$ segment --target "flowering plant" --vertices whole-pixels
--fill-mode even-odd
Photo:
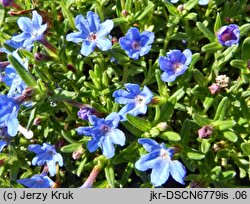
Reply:
[[[237,188],[249,186],[250,128],[250,85],[250,33],[249,10],[246,0],[239,1],[205,0],[160,0],[126,1],[122,0],[110,1],[97,0],[93,1],[46,1],[2,0],[0,7],[0,178],[0,187],[51,188],[111,188],[176,187],[187,188],[199,186],[205,188],[224,187]]]

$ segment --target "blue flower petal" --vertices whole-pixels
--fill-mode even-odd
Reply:
[[[207,5],[209,2],[209,0],[199,0],[198,4],[201,5]]]
[[[99,136],[96,140],[96,138],[92,138],[92,140],[88,142],[87,147],[90,152],[93,152],[97,150],[99,146],[99,142],[100,143],[98,139],[99,139]]]
[[[32,22],[29,18],[25,17],[20,17],[17,21],[17,23],[19,27],[23,32],[32,33],[33,29],[32,31]]]
[[[95,32],[97,32],[99,28],[100,22],[99,16],[95,13],[91,11],[90,11],[86,13],[88,14],[87,15],[86,17],[89,23],[90,27],[90,31]]]
[[[0,140],[0,151],[1,153],[3,149],[7,144],[7,142],[3,140]]]
[[[46,165],[47,164],[50,175],[53,176],[56,174],[56,165],[54,161],[55,160],[48,160],[50,161],[46,161]]]
[[[114,156],[115,150],[114,145],[113,145],[110,137],[105,137],[104,139],[101,147],[103,151],[103,155],[107,157],[108,158],[112,158]]]
[[[90,30],[89,22],[81,15],[77,15],[75,19],[76,28],[80,31],[81,34],[82,32],[83,39],[86,39],[91,31]]]
[[[113,144],[117,144],[121,146],[124,146],[126,138],[124,133],[120,130],[119,129],[115,129],[111,131],[107,136],[108,137],[110,137],[111,141]]]
[[[135,168],[141,171],[145,171],[149,169],[151,169],[155,166],[160,162],[161,162],[161,158],[159,156],[160,151],[159,153],[159,151],[156,151],[152,152],[148,154],[146,154],[142,156],[141,157],[135,164]]]
[[[71,33],[66,36],[66,40],[69,41],[73,41],[71,42],[77,43],[82,42],[84,40],[84,36],[83,36],[82,32],[74,32],[76,33]]]
[[[28,33],[24,32],[20,34],[12,37],[13,40],[17,42],[21,42],[27,40],[29,38],[30,38],[31,35]]]
[[[40,30],[39,29],[42,24],[42,17],[36,12],[38,11],[33,11],[32,14],[32,24],[34,25],[32,25],[36,30]]]
[[[185,178],[186,172],[186,171],[183,165],[178,161],[171,161],[170,164],[170,173],[173,178],[174,179],[178,182],[184,185],[185,184],[183,180],[184,176]]]
[[[8,129],[7,131],[9,135],[13,137],[14,136],[17,134],[18,128],[19,123],[17,118],[14,118],[10,119],[6,121]]]
[[[138,142],[142,145],[143,145],[144,148],[149,152],[151,152],[155,150],[160,148],[160,146],[155,140],[147,138],[140,138],[142,139],[138,139]]]
[[[192,57],[192,53],[190,49],[185,49],[183,52],[184,56],[185,54],[186,60],[185,65],[189,65],[191,63]]]
[[[108,35],[113,28],[114,26],[114,22],[111,20],[108,20],[104,21],[104,22],[100,24],[99,29],[97,33],[98,38],[99,37],[103,37]]]
[[[151,182],[155,187],[160,186],[165,183],[168,179],[170,174],[169,170],[170,166],[169,162],[167,162],[164,160],[158,163],[157,164],[152,170],[151,175]]]
[[[103,51],[107,51],[107,50],[111,49],[112,45],[111,41],[109,39],[102,37],[104,38],[99,38],[96,40],[96,44],[99,49]]]
[[[81,51],[80,51],[82,55],[87,56],[92,52],[93,52],[96,46],[96,42],[94,41],[92,41],[84,40],[82,44]]]

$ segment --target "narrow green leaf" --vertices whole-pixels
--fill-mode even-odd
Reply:
[[[172,131],[168,131],[163,133],[159,136],[163,139],[169,141],[180,141],[181,139],[180,135],[177,133]]]
[[[213,53],[217,51],[222,49],[223,47],[220,43],[216,42],[212,42],[212,43],[207,44],[202,47],[201,50],[204,52]]]
[[[164,3],[166,7],[170,14],[175,15],[179,14],[178,13],[177,9],[176,8],[173,4],[169,2],[164,0]]]
[[[234,133],[230,131],[225,131],[224,133],[223,131],[223,136],[230,141],[234,143],[237,142],[238,138],[238,136]]]
[[[182,127],[180,133],[181,139],[183,143],[183,144],[187,144],[189,140],[191,127],[190,126],[190,121],[189,119],[185,119],[182,125]]]
[[[134,168],[134,164],[132,162],[128,162],[127,167],[125,169],[120,182],[121,185],[124,186],[128,183],[130,177],[133,172]]]
[[[198,28],[205,36],[206,37],[208,38],[210,42],[214,42],[215,38],[215,35],[206,27],[205,26],[203,23],[199,22],[197,22],[196,25]]]
[[[246,102],[243,98],[240,98],[239,100],[240,102],[242,111],[241,111],[245,118],[249,121],[250,121],[250,113],[249,108]]]
[[[184,4],[184,8],[189,11],[190,10],[195,7],[198,3],[199,0],[189,0],[188,2]]]
[[[136,128],[127,121],[123,122],[122,121],[123,126],[133,135],[137,137],[141,137],[141,136],[143,132],[139,129]]]
[[[132,11],[133,4],[133,0],[126,0],[125,6],[125,10],[128,11]]]
[[[198,115],[200,114],[193,114],[193,119],[198,125],[202,127],[203,126],[211,124],[211,120],[208,118],[204,116]]]
[[[222,176],[221,180],[225,181],[226,180],[230,180],[234,178],[237,174],[236,173],[234,170],[230,170],[222,172]]]
[[[133,21],[131,22],[140,21],[154,9],[154,5],[153,3],[149,3],[145,8],[136,14]]]
[[[230,61],[230,65],[233,67],[240,68],[238,69],[246,70],[247,65],[245,61],[237,59]]]
[[[88,157],[85,156],[81,162],[80,163],[77,169],[76,173],[79,178],[84,168],[87,161]]]
[[[196,151],[198,152],[187,152],[187,156],[189,159],[196,160],[200,160],[206,157],[205,156],[203,153]]]
[[[30,113],[30,114],[27,126],[26,125],[27,130],[30,130],[31,126],[32,126],[34,121],[36,117],[36,112],[37,114],[38,107],[36,107],[33,109],[32,110]]]
[[[60,5],[61,8],[64,15],[66,19],[68,19],[70,27],[72,28],[70,29],[75,29],[74,17],[70,11],[66,6],[63,0],[61,0]]]
[[[206,80],[202,72],[197,69],[193,69],[193,73],[195,81],[197,82],[200,87],[201,85],[201,87],[205,85],[206,81]]]
[[[13,55],[9,54],[8,57],[9,62],[11,63],[19,75],[26,84],[30,87],[36,87],[37,85],[36,81],[32,76],[19,62]]]
[[[212,126],[219,129],[220,130],[226,130],[235,126],[236,122],[233,120],[227,120],[223,121],[221,120],[217,120],[219,121],[212,122]]]
[[[222,53],[218,59],[219,62],[218,66],[220,67],[221,66],[230,60],[235,54],[238,48],[238,45],[234,45],[228,48]]]
[[[208,140],[204,139],[203,139],[201,143],[201,152],[205,154],[210,150],[211,145]]]
[[[144,132],[149,131],[151,129],[151,125],[149,121],[148,123],[148,121],[138,117],[133,116],[129,114],[127,114],[126,117],[129,123],[138,129]]]
[[[244,61],[246,61],[250,59],[250,53],[249,55],[250,51],[250,37],[248,37],[243,41],[242,50],[241,59]],[[249,26],[250,28],[250,25]]]
[[[173,114],[175,105],[176,103],[176,99],[173,101],[167,101],[163,106],[162,104],[161,111],[161,115],[159,121],[157,121],[158,123],[161,122],[167,121],[171,116]]]
[[[242,143],[241,145],[241,149],[249,156],[250,156],[250,143]]]
[[[56,89],[55,91],[54,89],[54,93],[52,97],[51,95],[51,100],[56,101],[63,101],[65,100],[74,98],[76,95],[76,93],[74,92],[69,91],[65,90],[60,90]]]
[[[216,33],[222,26],[222,24],[220,14],[221,13],[217,12],[216,20],[214,26],[214,33]]]
[[[80,148],[82,145],[81,143],[73,143],[62,147],[61,150],[62,152],[67,153],[71,153]]]
[[[227,110],[228,109],[230,105],[230,101],[229,101],[228,97],[224,97],[219,104],[216,111],[215,115],[214,120],[223,120],[226,114]]]
[[[240,33],[240,37],[242,37],[247,34],[249,33],[250,29],[250,23],[245,23],[247,24],[242,25],[239,27]]]
[[[109,185],[110,185],[111,188],[114,188],[115,186],[115,176],[113,167],[110,163],[108,166],[106,166],[104,170],[105,170],[105,176],[107,180]]]

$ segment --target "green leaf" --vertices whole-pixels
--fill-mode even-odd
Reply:
[[[242,52],[241,59],[244,61],[246,61],[250,59],[250,53],[249,55],[250,51],[250,37],[247,37],[243,42],[242,48]]]
[[[74,144],[70,144],[62,147],[61,150],[62,152],[67,153],[71,153],[80,148],[82,145],[81,143],[72,143]]]
[[[187,156],[189,159],[196,160],[201,160],[201,159],[205,158],[205,155],[203,153],[196,151],[198,152],[191,151],[193,152],[187,152]]]
[[[126,0],[125,6],[125,10],[128,11],[132,11],[133,4],[133,0]]]
[[[189,140],[191,127],[190,126],[190,121],[189,119],[185,119],[182,125],[182,127],[180,133],[180,134],[183,144],[187,144]]]
[[[199,0],[189,0],[188,2],[184,4],[184,8],[189,11],[190,10],[195,7],[198,3]]]
[[[228,97],[224,97],[219,104],[216,110],[216,111],[215,115],[214,120],[223,120],[230,105],[230,101],[229,101]]]
[[[161,72],[160,70],[156,70],[155,72],[155,76],[157,83],[158,87],[158,91],[161,97],[162,96],[166,96],[168,95],[168,91],[166,85],[166,83],[162,81],[161,76]]]
[[[81,162],[80,163],[77,169],[76,173],[79,178],[84,168],[87,161],[88,157],[85,156]]]
[[[178,12],[175,6],[171,3],[167,1],[163,0],[166,7],[170,14],[175,15],[179,14],[178,13]]]
[[[214,33],[216,33],[222,26],[222,24],[220,14],[221,13],[217,12],[216,20],[214,26]]]
[[[250,156],[250,143],[242,143],[241,145],[241,149],[249,156]]]
[[[160,136],[162,139],[172,141],[180,141],[181,139],[180,135],[177,133],[172,131],[169,131],[162,133]]]
[[[231,180],[232,179],[237,175],[235,171],[233,170],[230,170],[222,172],[221,176],[223,177],[219,180],[224,180],[222,181],[227,180]]]
[[[17,72],[18,74],[26,84],[30,87],[36,87],[37,85],[36,81],[33,77],[19,62],[13,55],[9,54],[8,57],[9,62],[11,63]]]
[[[205,85],[206,81],[206,80],[202,72],[197,69],[193,69],[193,73],[195,81],[197,82],[200,87],[201,85],[201,87]]]
[[[203,139],[201,143],[201,152],[205,154],[210,150],[211,145],[208,140],[204,139]]]
[[[125,186],[129,180],[130,177],[133,172],[134,168],[134,164],[132,162],[128,162],[127,167],[125,169],[120,181],[120,184],[123,186]]]
[[[53,96],[51,96],[51,100],[54,101],[63,101],[74,98],[76,95],[76,93],[74,92],[69,91],[65,90],[61,90],[55,89],[54,92]]]
[[[33,124],[34,120],[35,120],[38,107],[35,107],[31,112],[29,118],[27,126],[26,125],[27,130],[31,130],[30,129]]]
[[[161,113],[159,121],[157,121],[158,123],[161,122],[167,121],[171,116],[173,114],[175,105],[176,103],[176,99],[175,97],[173,101],[168,101],[163,105],[162,105],[161,109]]]
[[[204,116],[202,116],[198,114],[194,113],[196,114],[193,114],[193,119],[198,125],[202,127],[203,126],[211,124],[211,120]]]
[[[69,26],[70,24],[71,29],[75,29],[74,17],[70,11],[66,6],[63,0],[61,0],[60,5],[61,8],[64,16],[65,16],[65,20],[66,18],[69,22]]]
[[[245,118],[249,121],[250,119],[250,113],[249,108],[246,101],[242,98],[240,98],[239,101],[240,101],[241,109],[243,111],[241,111]]]
[[[219,68],[221,66],[231,59],[235,54],[238,48],[238,45],[234,45],[230,47],[225,50],[218,58],[219,64],[218,63]]]
[[[234,127],[236,123],[234,120],[227,120],[223,121],[221,120],[217,120],[219,121],[212,122],[212,126],[220,130],[224,130]]]
[[[247,24],[242,25],[239,27],[240,33],[240,37],[244,37],[243,36],[248,34],[250,30],[250,23],[245,23]]]
[[[225,131],[224,133],[223,131],[223,136],[230,141],[234,143],[237,142],[238,138],[238,136],[234,133],[230,131]]]
[[[133,23],[136,21],[140,21],[146,16],[150,13],[153,12],[154,6],[154,4],[153,3],[149,3],[145,8],[136,14],[132,22]]]
[[[237,59],[230,61],[230,65],[233,67],[234,67],[244,70],[246,69],[247,65],[245,61]]]
[[[200,31],[204,34],[206,38],[208,38],[210,42],[214,42],[215,38],[215,35],[206,27],[205,26],[203,23],[199,22],[197,22],[196,25]]]
[[[223,47],[220,43],[216,42],[212,42],[212,43],[207,44],[202,47],[201,49],[203,52],[212,53],[216,52],[217,51],[222,49]]]
[[[133,135],[137,137],[141,137],[141,136],[143,132],[144,131],[142,131],[137,128],[136,128],[127,121],[123,121],[125,122],[122,122],[123,126]]]
[[[129,114],[127,114],[126,117],[129,123],[138,129],[144,132],[148,131],[152,128],[150,122],[148,122],[148,121],[138,117],[133,116]]]
[[[115,186],[115,176],[113,167],[110,163],[109,165],[105,167],[105,176],[107,180],[109,185],[110,185],[111,188],[114,188]]]

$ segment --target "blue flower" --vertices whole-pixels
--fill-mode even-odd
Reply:
[[[18,180],[16,181],[19,183],[27,187],[32,188],[51,188],[54,184],[54,183],[47,175],[41,174],[37,174],[35,175],[30,178],[26,178]]]
[[[130,28],[125,36],[120,38],[119,41],[119,43],[122,49],[125,50],[128,56],[133,59],[136,60],[141,56],[143,56],[147,54],[150,50],[151,49],[151,45],[153,42],[155,37],[153,32],[145,31],[140,34],[140,33],[138,29],[139,28],[134,27]]]
[[[7,146],[11,138],[8,134],[7,131],[7,127],[3,127],[1,128],[0,129],[0,140],[1,138],[0,143],[0,152],[2,151],[5,146]]]
[[[10,89],[7,96],[10,97],[14,98],[21,95],[23,90],[28,87],[18,74],[11,64],[10,64],[5,68],[4,72],[4,76],[2,77],[2,81],[8,86],[10,86]],[[21,59],[16,50],[12,54],[27,71],[28,67],[28,62],[25,58],[25,60]]]
[[[115,98],[115,102],[121,104],[127,104],[119,111],[119,115],[122,117],[122,121],[126,121],[126,114],[130,114],[131,115],[136,116],[139,114],[145,114],[147,111],[147,106],[151,101],[153,97],[153,95],[146,85],[141,92],[139,85],[135,84],[128,83],[124,85],[127,90],[118,90],[113,93],[113,97]]]
[[[229,47],[235,44],[238,44],[240,36],[240,33],[238,25],[234,24],[229,24],[231,25],[221,27],[218,31],[217,34],[217,38],[219,43],[224,46],[229,46]]]
[[[113,28],[114,24],[112,20],[107,20],[102,23],[100,23],[100,19],[99,19],[98,15],[91,11],[90,10],[87,14],[86,19],[81,15],[76,16],[75,20],[76,28],[80,31],[78,32],[71,33],[66,36],[67,41],[71,41],[75,43],[77,43],[82,42],[81,53],[82,55],[87,56],[92,52],[93,52],[96,46],[101,50],[104,51],[111,49],[112,45],[111,41],[109,40],[107,36]]]
[[[161,79],[166,82],[173,82],[176,78],[178,76],[184,74],[184,72],[188,69],[188,65],[189,65],[192,59],[192,54],[190,50],[189,49],[185,49],[181,54],[181,51],[179,50],[171,50],[171,51],[167,53],[167,57],[160,56],[159,59],[159,64],[160,68],[165,72],[161,75]]]
[[[139,143],[143,145],[143,146],[149,153],[142,156],[135,164],[135,168],[141,171],[145,171],[149,169],[152,169],[151,176],[151,183],[155,186],[160,186],[165,183],[168,179],[170,174],[171,175],[173,179],[182,184],[184,184],[183,180],[186,174],[186,171],[184,166],[180,162],[176,160],[172,161],[171,159],[172,159],[174,153],[173,149],[166,148],[164,143],[163,143],[159,145],[155,140],[144,138],[138,140]]]
[[[62,154],[57,153],[54,146],[51,145],[46,143],[43,143],[43,146],[36,144],[29,145],[28,150],[33,152],[37,154],[37,156],[33,158],[32,163],[33,165],[37,165],[36,164],[40,166],[44,165],[46,163],[48,167],[50,175],[53,176],[56,174],[56,162],[58,162],[59,166],[63,166],[63,159],[61,155]]]
[[[23,42],[23,46],[25,47],[29,47],[32,46],[35,41],[42,41],[44,38],[44,33],[47,28],[47,24],[43,24],[42,26],[42,17],[36,12],[38,11],[33,11],[32,14],[32,19],[30,19],[26,17],[20,17],[17,21],[19,27],[23,32],[20,34],[16,36],[13,36],[12,39],[13,40],[17,42]]]
[[[84,127],[80,127],[76,129],[77,133],[81,135],[83,135],[92,136],[92,140],[88,142],[88,143],[87,147],[90,152],[94,152],[99,147],[103,150],[103,155],[107,157],[108,158],[112,158],[114,155],[115,151],[114,144],[116,144],[122,146],[125,144],[125,139],[126,139],[124,134],[121,130],[117,129],[120,120],[120,116],[116,113],[114,112],[110,114],[104,119],[105,118],[99,118],[94,115],[90,115],[89,117],[89,121],[92,126]]]
[[[4,128],[7,127],[7,132],[9,135],[9,136],[13,137],[17,134],[19,123],[17,118],[19,107],[19,105],[15,100],[4,95],[0,95],[0,128]]]

